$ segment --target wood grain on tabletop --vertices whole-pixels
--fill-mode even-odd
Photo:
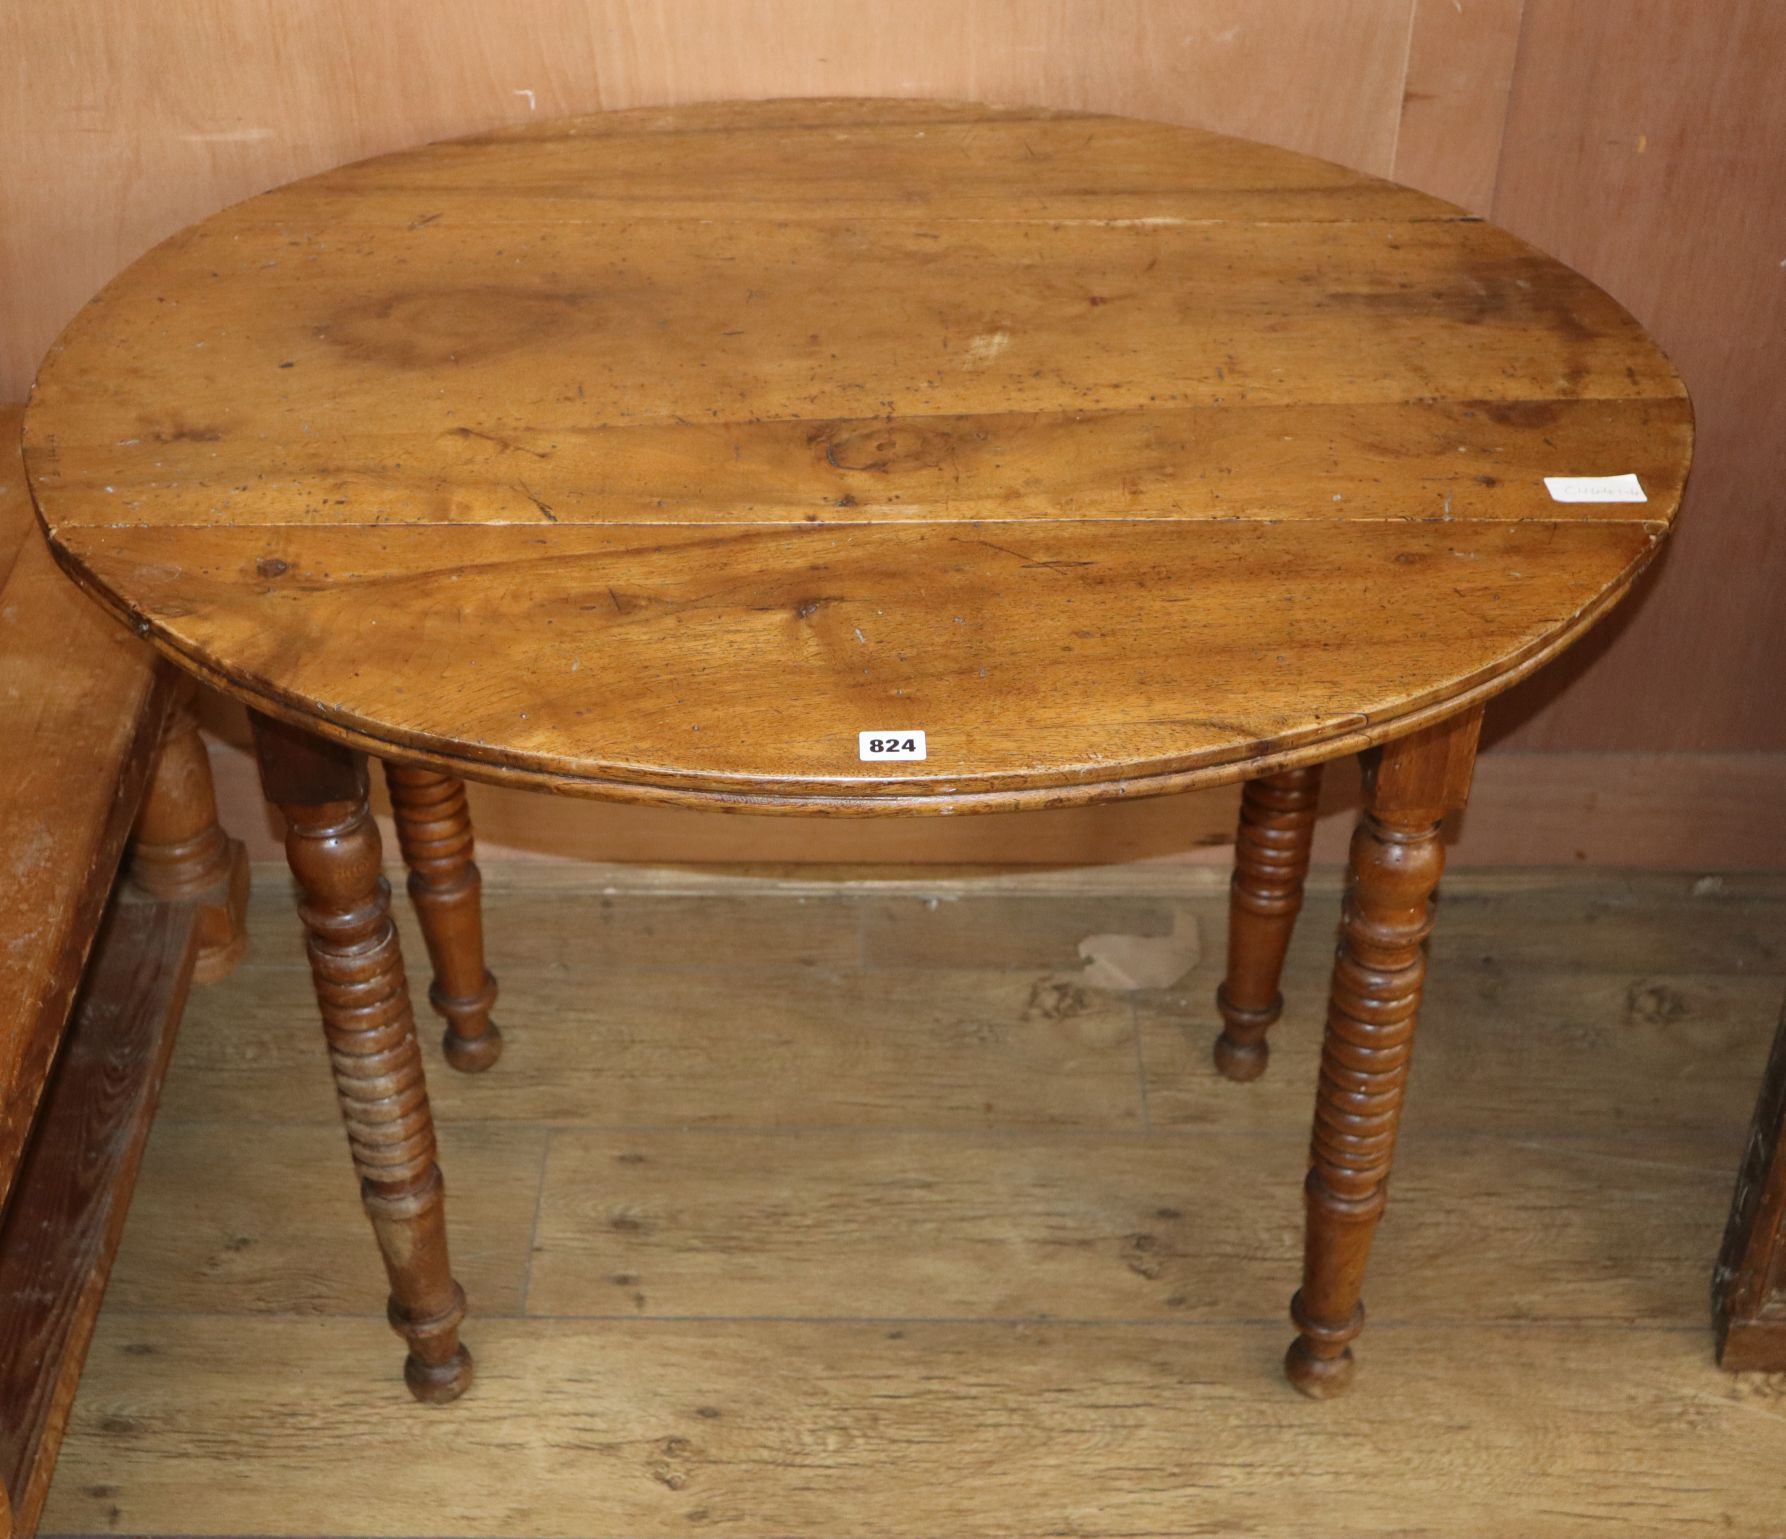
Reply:
[[[498,133],[349,166],[226,211],[161,247],[107,288],[51,352],[27,421],[29,473],[65,559],[110,603],[214,683],[363,745],[587,794],[806,809],[933,810],[1065,802],[1235,778],[1275,756],[1313,758],[1395,735],[1499,688],[1573,637],[1648,561],[1676,508],[1690,452],[1691,414],[1676,375],[1627,314],[1586,280],[1449,205],[1323,162],[1186,129],[1107,118],[919,102],[806,101],[619,113]],[[1541,475],[1631,472],[1644,480],[1646,505],[1553,504]],[[926,729],[927,763],[859,764],[857,730]]]

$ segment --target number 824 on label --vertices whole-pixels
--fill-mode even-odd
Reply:
[[[858,737],[859,757],[860,761],[924,761],[927,757],[926,734],[922,731],[907,730],[903,731],[862,731]]]

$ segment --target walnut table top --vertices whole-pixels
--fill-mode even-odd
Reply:
[[[1673,368],[1618,303],[1566,267],[1451,205],[1329,164],[1197,131],[1098,116],[901,101],[800,101],[626,112],[526,127],[367,161],[246,201],[172,238],[127,270],[75,319],[44,365],[25,423],[28,478],[60,559],[82,583],[185,666],[264,711],[387,757],[581,794],[790,811],[934,811],[1060,804],[1244,778],[1402,735],[1504,688],[1589,626],[1653,555],[1677,508],[1691,453],[1691,409]],[[1544,477],[1636,476],[1646,501],[1557,502]],[[923,732],[927,756],[865,763],[859,735]]]

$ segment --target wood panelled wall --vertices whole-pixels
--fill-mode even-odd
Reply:
[[[1591,276],[1636,314],[1675,360],[1693,393],[1698,431],[1695,463],[1678,538],[1612,623],[1513,704],[1530,716],[1512,737],[1532,747],[1786,750],[1786,311],[1786,5],[1777,0],[1527,0],[1491,216]]]
[[[1663,818],[1693,819],[1701,777],[1733,764],[1748,790],[1785,790],[1786,713],[1775,700],[1786,672],[1784,374],[1786,322],[1786,5],[1772,0],[154,0],[0,0],[0,398],[21,395],[53,334],[108,277],[156,241],[222,205],[307,172],[405,145],[527,117],[717,97],[834,94],[936,95],[1080,107],[1192,123],[1290,146],[1411,183],[1493,217],[1601,281],[1654,331],[1685,373],[1700,413],[1700,452],[1680,535],[1641,596],[1565,661],[1497,705],[1490,736],[1506,749],[1622,751],[1645,757],[1603,763],[1607,784],[1626,784],[1653,821],[1657,786],[1676,789]],[[1594,763],[1518,774],[1510,757],[1502,779],[1513,799],[1486,818],[1515,819],[1540,784],[1577,786],[1567,808],[1606,816]],[[1053,820],[1064,859],[1137,844],[1115,809]],[[962,847],[1020,858],[1032,838],[996,821]],[[820,835],[803,826],[802,843],[847,857],[860,841],[878,851],[884,834]],[[598,847],[633,814],[591,806],[581,844]],[[1576,854],[1567,827],[1520,849],[1562,860]],[[519,844],[532,839],[523,808],[491,813]],[[1706,851],[1730,845],[1729,817]],[[1780,846],[1778,826],[1751,848]]]

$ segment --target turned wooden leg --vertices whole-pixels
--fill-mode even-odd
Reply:
[[[1285,956],[1302,903],[1323,768],[1318,765],[1264,776],[1244,785],[1231,889],[1227,971],[1215,997],[1225,1027],[1215,1042],[1214,1060],[1221,1073],[1233,1081],[1250,1081],[1264,1072],[1269,1058],[1267,1031],[1278,1019],[1284,1006],[1279,984]]]
[[[472,1380],[472,1360],[457,1335],[467,1305],[448,1263],[441,1173],[436,1162],[433,1125],[396,929],[391,921],[379,833],[368,806],[365,756],[257,714],[252,717],[263,787],[287,819],[287,856],[301,891],[300,911],[337,1092],[365,1205],[390,1279],[389,1322],[410,1344],[404,1377],[416,1399],[437,1404],[458,1398]]]
[[[490,1016],[498,986],[485,965],[481,919],[480,874],[474,860],[474,841],[463,781],[435,770],[387,763],[385,768],[401,850],[409,869],[408,888],[432,962],[431,1005],[447,1022],[442,1048],[451,1067],[471,1073],[489,1068],[500,1055],[503,1038]]]
[[[214,982],[229,974],[246,950],[245,908],[249,889],[249,868],[244,845],[226,835],[219,825],[211,767],[191,706],[197,685],[182,675],[163,723],[150,784],[134,826],[128,875],[133,885],[158,900],[192,903],[196,908],[195,982]]]
[[[1383,1210],[1425,972],[1425,942],[1432,928],[1433,896],[1443,867],[1441,820],[1467,798],[1480,720],[1479,710],[1389,744],[1366,759],[1365,803],[1350,852],[1350,885],[1344,904],[1321,1062],[1308,1178],[1304,1279],[1290,1309],[1299,1333],[1284,1363],[1289,1381],[1305,1394],[1323,1399],[1345,1390],[1355,1368],[1351,1344],[1363,1328],[1362,1286],[1373,1235]]]

